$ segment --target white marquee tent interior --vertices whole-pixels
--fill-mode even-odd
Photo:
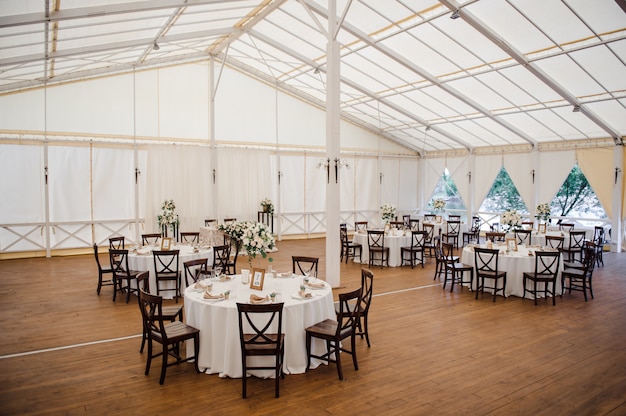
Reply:
[[[205,218],[256,219],[260,201],[268,196],[276,206],[275,233],[282,236],[327,234],[327,261],[338,269],[338,223],[364,219],[379,224],[381,203],[394,203],[400,214],[423,215],[434,188],[447,167],[470,216],[477,213],[500,168],[505,167],[532,215],[537,204],[551,200],[575,164],[582,169],[602,204],[612,230],[612,250],[621,251],[624,232],[624,153],[622,141],[626,131],[626,2],[622,0],[466,0],[153,0],[149,1],[43,0],[39,1],[0,1],[0,213],[0,256],[26,252],[42,255],[99,244],[118,233],[134,241],[140,233],[157,230],[156,216],[164,199],[175,200],[182,230],[197,230]]]

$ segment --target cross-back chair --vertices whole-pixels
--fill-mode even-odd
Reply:
[[[192,285],[202,278],[206,278],[208,274],[208,258],[198,258],[200,259],[195,259],[184,262],[183,266],[185,278],[185,284],[187,288]]]
[[[515,229],[514,234],[518,245],[531,245],[532,237],[532,230]]]
[[[484,294],[484,289],[489,289],[493,290],[493,300],[495,303],[497,293],[501,291],[504,298],[506,295],[506,288],[507,272],[499,269],[499,250],[475,247],[474,249],[476,277],[477,281],[476,288],[476,299],[478,299],[478,293]],[[493,286],[486,286],[485,279],[493,280]],[[498,289],[498,281],[502,280],[502,287]]]
[[[355,224],[355,231],[358,231],[363,230],[363,231],[367,230],[368,226],[368,221],[356,221]]]
[[[368,326],[368,316],[373,294],[373,281],[374,275],[369,269],[361,269],[361,302],[358,310],[359,314],[359,318],[357,322],[356,334],[362,338],[365,337],[369,349],[370,345]]]
[[[592,286],[592,279],[595,263],[595,247],[587,246],[584,251],[582,267],[578,268],[566,268],[561,272],[562,287],[561,298],[566,290],[567,289],[571,295],[572,290],[579,291],[583,291],[585,302],[588,302],[587,293],[588,289],[592,299],[594,298]],[[565,284],[567,280],[569,283]]]
[[[318,266],[319,258],[315,257],[301,256],[292,256],[292,270],[293,274],[296,274],[308,276],[317,277],[318,270]]]
[[[145,246],[154,245],[158,243],[158,240],[163,236],[159,233],[145,233],[147,234],[142,234],[142,245]]]
[[[131,293],[137,293],[138,291],[136,284],[134,288],[131,282],[136,279],[140,271],[130,270],[128,264],[128,250],[109,250],[110,263],[113,274],[114,289],[113,294],[113,301],[115,301],[117,292],[126,292],[126,303],[129,302]]]
[[[458,246],[461,224],[459,220],[450,220],[452,221],[447,221],[446,226],[446,232],[442,234],[442,241],[453,244],[455,248]]]
[[[385,246],[385,235],[384,231],[380,230],[367,230],[368,239],[369,259],[369,267],[371,268],[376,260],[379,260],[381,268],[386,264],[388,267],[389,251],[390,253],[389,247]]]
[[[119,250],[121,249],[125,249],[125,237],[123,236],[119,236],[117,237],[113,237],[109,238],[109,249],[115,249]]]
[[[546,235],[545,238],[545,246],[553,249],[557,249],[561,251],[564,245],[564,237],[560,236],[554,236]]]
[[[578,231],[569,231],[569,245],[563,247],[562,251],[564,256],[567,256],[567,261],[571,262],[577,260],[577,258],[582,261],[584,242],[585,244],[586,233],[584,230]]]
[[[426,231],[411,231],[411,245],[401,247],[401,252],[402,266],[405,262],[407,260],[413,269],[416,262],[421,263],[422,268],[424,268],[425,258],[425,249]]]
[[[527,292],[532,293],[534,298],[534,304],[537,305],[537,298],[538,294],[537,283],[543,283],[544,287],[544,296],[547,300],[548,295],[552,295],[552,302],[555,306],[556,290],[556,281],[558,276],[560,253],[559,251],[535,251],[535,267],[534,272],[523,272],[523,285],[524,289],[523,300]],[[527,288],[527,280],[533,283],[532,288]],[[550,284],[552,285],[552,290],[548,289]]]
[[[180,240],[182,244],[198,244],[199,242],[199,232],[180,232]]]
[[[357,251],[361,263],[362,259],[362,246],[361,244],[350,241],[347,230],[347,228],[345,225],[340,227],[341,252],[340,261],[343,261],[344,256],[347,265],[348,259],[351,258],[356,259]]]
[[[227,272],[229,260],[230,260],[230,244],[223,244],[225,245],[213,246],[213,260],[212,269],[214,272],[218,269],[220,269],[220,272],[225,273]]]
[[[473,266],[464,264],[458,261],[458,257],[453,255],[453,244],[442,242],[441,245],[443,264],[445,268],[443,289],[445,289],[447,281],[450,280],[450,292],[452,292],[456,282],[462,288],[464,284],[469,284],[470,289],[472,289],[474,277],[474,270]],[[470,280],[464,280],[463,276],[469,272]]]
[[[101,291],[102,286],[109,286],[114,285],[113,270],[109,264],[109,268],[103,268],[100,262],[97,243],[93,245],[94,254],[98,269],[98,279],[97,294],[99,295]],[[111,279],[105,279],[104,276],[110,274],[111,274]]]
[[[160,295],[161,292],[174,291],[174,296],[177,303],[181,293],[181,273],[179,269],[179,250],[154,250],[153,255],[154,269],[155,273],[157,290],[157,295]],[[162,288],[161,283],[169,283],[173,282],[175,287],[173,289],[169,288]]]
[[[472,216],[472,224],[469,230],[462,233],[463,239],[463,246],[469,244],[473,241],[479,244],[480,242],[480,226],[481,222],[479,216]]]

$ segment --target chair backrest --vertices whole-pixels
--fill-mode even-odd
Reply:
[[[119,237],[115,237],[109,238],[109,249],[125,249],[125,239],[124,235]]]
[[[448,217],[448,221],[461,221],[461,215],[453,214],[449,214]]]
[[[201,274],[207,274],[208,258],[200,258],[198,259],[190,260],[183,263],[184,270],[185,276],[185,280],[186,286],[190,286],[190,284],[197,282]]]
[[[319,258],[315,257],[299,256],[292,256],[292,272],[295,274],[307,275],[312,276],[317,276]]]
[[[339,310],[337,314],[337,318],[336,337],[342,339],[354,333],[358,321],[360,305],[361,305],[362,292],[362,288],[359,288],[351,292],[339,294]]]
[[[434,235],[434,225],[429,223],[423,223],[422,225],[423,229],[426,233],[426,242],[429,243],[433,241]]]
[[[570,231],[569,234],[569,248],[572,249],[578,249],[583,247],[584,245],[585,240],[586,236],[586,232],[584,231]]]
[[[406,229],[410,229],[411,227],[411,219],[410,215],[403,215],[402,218],[403,218],[403,222],[404,226]]]
[[[431,222],[431,223],[435,222],[436,218],[436,215],[434,214],[425,214],[424,217],[424,222]]]
[[[593,242],[597,245],[603,245],[605,242],[605,232],[604,227],[600,226],[595,226],[594,229],[594,233]]]
[[[552,236],[546,235],[545,238],[545,244],[546,246],[551,248],[560,250],[563,248],[564,242],[564,237],[560,236]]]
[[[152,295],[140,289],[139,294],[139,305],[143,321],[144,327],[149,336],[159,342],[166,344],[168,339],[163,320],[162,305],[162,296]]]
[[[582,269],[585,274],[590,278],[594,270],[595,262],[595,258],[596,254],[595,247],[592,245],[584,248],[583,252],[582,265]]]
[[[143,271],[137,275],[137,284],[139,289],[145,291],[146,293],[150,293],[149,275],[149,271]]]
[[[237,302],[240,341],[242,354],[251,349],[248,347],[260,347],[268,353],[278,354],[280,350],[281,338],[279,334],[282,334],[282,315],[284,303],[256,304],[241,303]]]
[[[221,268],[222,271],[225,271],[227,266],[230,259],[230,244],[226,244],[222,245],[213,247],[213,264],[212,266],[214,270],[217,267]]]
[[[452,234],[452,235],[461,233],[460,232],[460,221],[456,220],[452,221],[447,221],[446,225],[447,233],[448,234]]]
[[[476,216],[474,216],[472,217],[472,221],[471,232],[472,232],[476,233],[480,231],[480,227],[481,223],[480,217]]]
[[[225,223],[232,222],[238,220],[235,218],[224,218],[223,222]]]
[[[115,276],[122,277],[129,277],[128,256],[128,250],[123,249],[121,250],[109,250],[109,253],[111,268]]]
[[[402,221],[390,221],[390,224],[392,228],[400,229],[404,228],[404,222]]]
[[[535,277],[541,276],[545,278],[549,277],[555,279],[557,278],[559,269],[559,258],[561,253],[558,251],[535,251],[535,269],[534,273]]]
[[[410,219],[409,224],[409,229],[412,230],[416,230],[416,231],[420,229],[420,220],[418,219]]]
[[[427,233],[426,231],[415,231],[415,230],[411,232],[411,247],[414,249],[423,249],[425,245],[426,241]]]
[[[443,254],[441,246],[441,237],[436,235],[433,239],[432,244],[434,248],[436,261],[443,261]]]
[[[368,221],[358,221],[356,222],[355,223],[355,231],[363,230],[367,230],[368,226]]]
[[[373,280],[374,276],[372,272],[368,269],[361,269],[361,302],[360,313],[367,314],[370,306],[373,294]]]
[[[342,244],[346,244],[349,243],[349,239],[348,235],[347,228],[342,226],[341,228],[340,226],[340,239]]]
[[[506,233],[500,232],[486,232],[485,235],[487,240],[496,241],[504,241],[505,239]]]
[[[499,269],[498,270],[499,249],[491,249],[475,247],[474,249],[475,257],[475,266],[477,273],[484,272],[492,272],[497,273]]]
[[[149,245],[156,244],[158,241],[162,236],[160,233],[148,233],[146,234],[142,234],[142,245]]]
[[[559,230],[561,231],[570,232],[574,230],[575,224],[573,223],[561,223],[559,226]]]
[[[532,234],[532,230],[515,230],[514,232],[517,243],[518,244],[530,245],[532,240],[531,238]]]
[[[205,219],[204,221],[205,227],[208,227],[212,225],[216,225],[217,221],[217,219]]]
[[[441,245],[441,260],[446,261],[444,262],[452,263],[453,257],[453,248],[454,248],[453,244],[445,242],[441,242],[440,247]]]
[[[522,221],[522,227],[525,229],[532,230],[534,227],[534,221]]]
[[[180,232],[180,237],[181,243],[188,244],[200,243],[199,242],[199,232]]]
[[[170,277],[178,275],[179,269],[179,250],[155,250],[153,252],[154,270],[157,278],[162,277]]]
[[[368,230],[368,245],[370,249],[373,248],[383,248],[385,247],[384,240],[385,235],[384,231],[380,230]]]
[[[497,222],[495,222],[489,225],[491,233],[492,232],[499,232],[500,230],[500,224]]]
[[[102,272],[104,270],[101,265],[98,253],[98,248],[97,244],[93,244],[93,247],[95,259],[99,270],[99,272]],[[108,270],[110,270],[109,268]]]

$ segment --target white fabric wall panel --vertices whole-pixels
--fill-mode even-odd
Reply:
[[[44,186],[44,170],[43,145],[24,145],[2,144],[0,148],[0,195],[0,223],[6,224],[15,223],[22,223],[41,222],[45,221]],[[6,246],[4,242],[0,240],[0,246]]]
[[[444,172],[446,165],[446,159],[424,159],[423,162],[425,167],[424,172],[424,179],[423,183],[424,189],[424,197],[425,199],[424,204],[426,205],[431,198],[434,191],[435,187],[441,178]]]
[[[326,197],[327,175],[325,168],[318,168],[318,164],[321,158],[314,156],[306,156],[303,161],[303,167],[305,171],[305,212],[324,212],[326,209]],[[330,180],[334,181],[334,162],[331,161],[330,172]]]
[[[340,211],[355,211],[355,191],[356,157],[345,156],[341,158],[342,161],[347,163],[348,167],[343,167],[339,169],[340,199]]]
[[[383,174],[381,188],[381,196],[380,205],[387,203],[394,205],[399,211],[399,195],[400,191],[399,186],[399,179],[400,175],[399,160],[395,159],[381,158],[380,162],[380,172]]]
[[[540,172],[536,173],[535,180],[538,184],[539,188],[539,203],[549,202],[553,199],[572,169],[576,162],[575,151],[546,152],[539,153],[539,160]]]
[[[484,156],[477,156],[475,165],[477,172],[473,173],[472,180],[474,187],[475,194],[474,207],[472,207],[472,211],[478,211],[488,193],[492,186],[494,181],[502,166],[502,155],[486,155]]]
[[[355,164],[355,204],[356,210],[370,210],[379,208],[379,179],[378,162],[376,158],[358,158]]]
[[[209,109],[208,88],[208,73],[207,64],[191,64],[158,70],[159,136],[164,137],[199,139],[209,139],[208,113]]]
[[[134,152],[133,148],[126,148],[118,149],[93,147],[93,171],[92,185],[93,193],[93,217],[97,220],[134,219],[135,210],[135,175]]]
[[[325,147],[326,137],[326,127],[325,113],[319,109],[309,105],[291,96],[284,94],[279,94],[278,117],[278,144],[287,146],[292,145],[314,147]]]
[[[418,173],[418,161],[415,159],[399,159],[399,166],[400,172],[399,181],[399,185],[398,208],[405,212],[411,212],[417,210],[419,206],[418,203],[419,188]]]
[[[469,208],[469,180],[468,176],[469,168],[469,162],[468,157],[463,157],[461,158],[447,158],[446,160],[447,168],[459,192],[461,198],[466,208]]]
[[[615,182],[614,177],[613,154],[613,149],[607,148],[599,148],[597,149],[590,149],[578,150],[576,153],[579,165],[602,205],[608,217],[612,217],[612,203],[613,189]]]
[[[534,208],[534,187],[532,180],[531,170],[533,169],[533,165],[532,154],[528,153],[516,153],[504,155],[504,164],[508,174],[511,178],[524,202],[529,212],[533,212]]]
[[[274,89],[253,79],[234,71],[225,68],[220,79],[216,97],[215,125],[216,129],[216,140],[223,141],[262,143],[276,143],[276,95]]]
[[[44,94],[43,88],[38,90],[28,91],[18,94],[9,94],[0,96],[0,129],[7,130],[29,130],[44,131],[45,127]]]
[[[113,77],[101,78],[84,82],[71,83],[56,87],[49,87],[47,93],[47,123],[48,131],[55,132],[65,132],[85,134],[133,135],[133,79],[132,74]]]
[[[305,201],[304,188],[305,183],[303,155],[281,155],[280,160],[281,172],[282,172],[280,189],[281,193],[281,206],[282,212],[289,213],[304,212]]]
[[[91,192],[90,175],[90,147],[55,146],[51,145],[48,150],[48,159],[50,211],[50,222],[77,221],[89,221],[91,217],[91,202],[90,198]]]
[[[137,72],[135,76],[135,105],[136,109],[135,116],[135,127],[137,136],[152,137],[159,137],[159,92],[158,85],[159,71],[144,71],[142,72]]]

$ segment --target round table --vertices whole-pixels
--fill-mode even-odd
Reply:
[[[390,267],[396,267],[401,266],[402,262],[401,251],[401,247],[409,247],[411,244],[411,232],[403,230],[392,230],[385,233],[384,243],[386,247],[389,247],[389,256],[388,263]],[[362,262],[367,264],[369,260],[369,255],[368,236],[366,231],[364,232],[359,231],[353,234],[353,242],[361,244],[362,248]],[[355,263],[359,260],[355,258]]]
[[[128,261],[130,270],[149,271],[149,286],[151,294],[157,294],[156,278],[154,268],[153,250],[160,250],[160,246],[146,246],[135,250],[129,250]],[[181,274],[181,292],[186,286],[183,264],[188,261],[203,258],[208,258],[208,267],[211,267],[213,263],[213,248],[197,248],[197,251],[192,245],[177,245],[172,247],[173,250],[179,249],[179,262],[178,266]],[[175,289],[174,282],[170,281],[164,281],[160,284],[162,289]],[[163,292],[164,298],[173,298],[173,291]]]
[[[185,317],[186,323],[200,330],[200,346],[198,362],[199,368],[209,374],[217,374],[221,377],[242,378],[241,353],[239,335],[238,313],[236,303],[248,303],[252,293],[262,297],[274,292],[278,294],[275,302],[284,302],[282,331],[285,335],[285,351],[283,369],[286,374],[304,373],[307,366],[306,339],[305,328],[327,319],[336,319],[332,291],[329,284],[320,279],[315,282],[324,282],[324,289],[306,289],[314,296],[305,299],[295,298],[302,282],[302,276],[275,277],[275,274],[267,273],[265,278],[262,290],[254,290],[241,282],[241,275],[234,275],[230,281],[212,283],[211,294],[220,294],[230,289],[230,299],[217,301],[204,299],[202,290],[196,289],[192,286],[187,288],[184,293]],[[314,354],[320,355],[326,351],[325,342],[313,339],[312,350]],[[256,370],[249,373],[261,377],[273,377],[273,371]],[[193,342],[187,342],[187,354],[193,354]],[[323,361],[311,359],[311,368],[316,368]],[[250,363],[258,362],[265,357],[250,357]]]

